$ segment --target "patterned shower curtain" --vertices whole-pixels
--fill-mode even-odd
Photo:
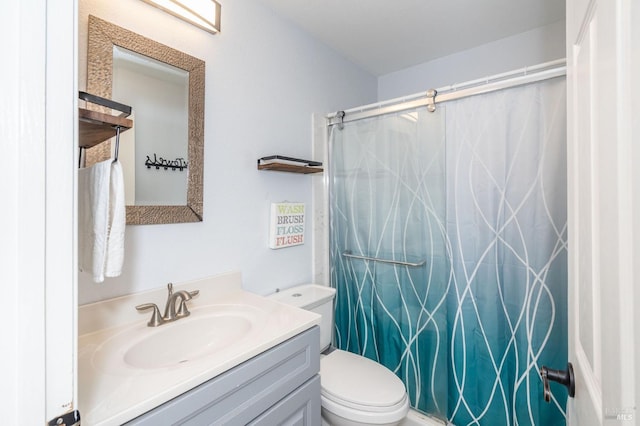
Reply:
[[[335,342],[338,347],[367,356],[387,366],[405,382],[414,408],[461,425],[565,425],[564,409],[567,395],[561,387],[553,388],[554,398],[549,405],[543,401],[539,370],[542,365],[563,369],[567,362],[566,130],[564,78],[557,79],[440,104],[434,114],[422,109],[344,124],[344,129],[332,129],[330,141],[331,162],[331,249],[332,283],[337,289]]]

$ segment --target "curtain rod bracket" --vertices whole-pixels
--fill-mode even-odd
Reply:
[[[429,89],[426,94],[427,97],[426,102],[427,106],[427,110],[430,112],[435,112],[436,108],[435,103],[435,98],[437,94],[437,90],[433,89]]]
[[[341,130],[344,128],[344,122],[345,112],[343,111],[338,111],[336,114],[336,116],[339,120],[338,124],[338,129]]]

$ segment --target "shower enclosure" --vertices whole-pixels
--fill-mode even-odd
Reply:
[[[566,152],[565,81],[561,76],[551,79],[438,104],[434,112],[419,107],[331,126],[329,143],[330,245],[331,283],[337,288],[335,346],[366,356],[387,366],[405,382],[413,408],[459,425],[564,425],[566,393],[558,387],[550,403],[544,403],[539,370],[542,365],[567,365],[567,303]]]

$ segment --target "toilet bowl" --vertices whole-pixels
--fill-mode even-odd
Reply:
[[[322,316],[321,325],[321,349],[327,354],[321,356],[320,364],[322,419],[324,425],[343,426],[362,426],[366,425],[393,426],[399,424],[409,411],[409,401],[404,384],[395,374],[381,364],[359,355],[341,350],[330,348],[333,325],[333,301],[335,294],[335,289],[320,285],[308,284],[295,287],[273,294],[271,297],[279,301],[318,313]]]
[[[397,425],[407,414],[409,407],[409,403],[405,387],[401,380],[385,367],[367,358],[348,352],[340,350],[335,350],[321,358],[321,393],[323,417],[329,420],[329,424],[338,425]]]

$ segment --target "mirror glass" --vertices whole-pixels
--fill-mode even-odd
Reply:
[[[90,15],[89,26],[87,92],[132,106],[134,128],[120,135],[119,156],[124,171],[127,208],[127,224],[175,223],[202,221],[202,165],[204,130],[204,62],[198,59]],[[87,165],[110,158],[113,152],[105,143],[86,151]]]
[[[187,205],[188,148],[188,89],[189,75],[186,71],[118,46],[113,46],[112,97],[120,102],[132,107],[132,119],[135,124],[134,128],[120,135],[119,159],[123,167],[125,179],[126,205]]]

